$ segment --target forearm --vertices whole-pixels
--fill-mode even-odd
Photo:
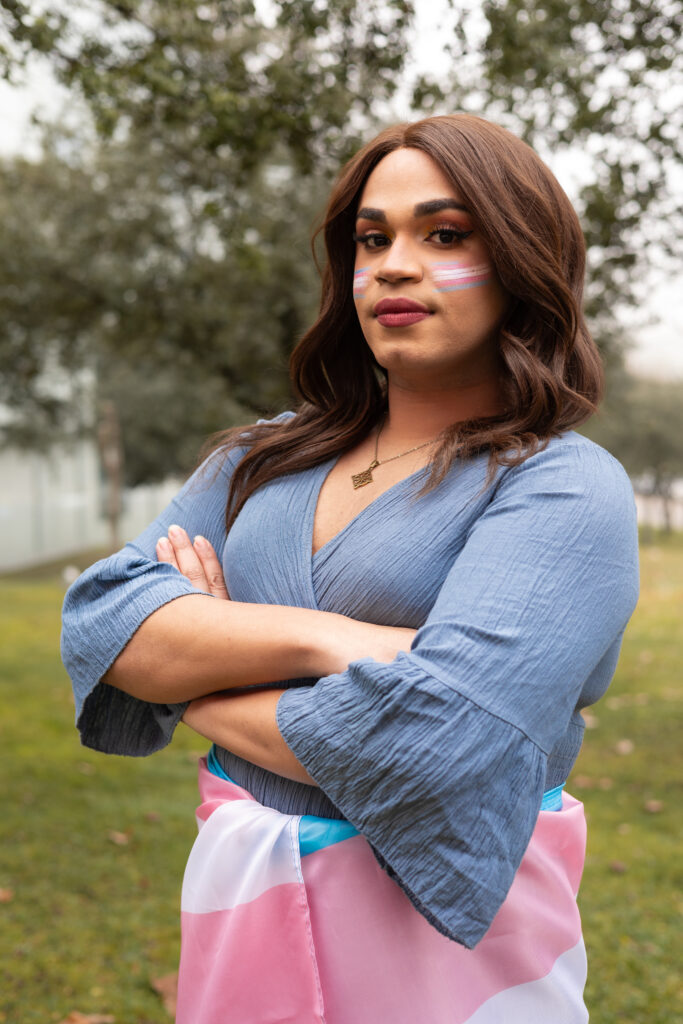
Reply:
[[[161,607],[145,620],[104,676],[103,681],[141,699],[161,703],[182,702],[234,687],[274,682],[288,678],[317,677],[345,669],[347,661],[335,654],[335,639],[344,637],[344,616],[302,608],[221,601],[204,594],[183,596]]]
[[[295,781],[315,786],[315,782],[294,755],[283,739],[276,722],[276,706],[282,691],[278,689],[235,694],[215,694],[192,702],[183,716],[183,721],[196,732],[242,758],[267,770]]]

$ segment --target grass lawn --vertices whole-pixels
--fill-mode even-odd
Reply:
[[[168,1024],[169,1020],[153,981],[176,970],[179,943],[178,906],[183,865],[195,834],[195,761],[205,744],[182,728],[170,748],[152,758],[140,760],[106,757],[78,746],[69,684],[58,656],[59,612],[64,589],[55,570],[0,580],[0,677],[4,696],[0,753],[0,781],[5,795],[0,846],[0,1022],[11,1024],[57,1024],[73,1013],[108,1015],[118,1024]],[[683,537],[659,538],[642,547],[642,599],[627,634],[618,673],[606,698],[590,710],[585,745],[568,788],[585,803],[589,820],[588,859],[580,898],[589,957],[588,1003],[593,1024],[667,1024],[683,1017],[675,967],[682,901],[677,873],[681,763],[679,731],[683,668]]]

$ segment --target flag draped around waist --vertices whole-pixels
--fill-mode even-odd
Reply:
[[[381,869],[368,843],[349,822],[285,814],[259,804],[247,791],[210,770],[204,758],[200,763],[199,834],[189,857],[182,890],[182,943],[176,1024],[415,1024],[416,1020],[439,1024],[544,1024],[584,1024],[588,1017],[583,1000],[586,964],[576,897],[584,858],[585,826],[582,805],[567,794],[560,795],[561,811],[543,810],[510,892],[482,941],[470,951],[440,934],[420,914],[394,880]]]

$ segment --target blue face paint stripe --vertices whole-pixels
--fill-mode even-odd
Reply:
[[[487,284],[488,280],[482,280],[480,281],[470,282],[457,285],[449,285],[441,287],[435,287],[435,290],[441,292],[447,292],[467,289],[481,286]]]

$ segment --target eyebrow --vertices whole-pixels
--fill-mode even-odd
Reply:
[[[415,206],[413,211],[414,217],[421,217],[428,216],[447,209],[453,209],[468,213],[469,211],[465,205],[451,198],[445,198],[441,199],[436,199],[420,203]],[[387,222],[386,214],[383,210],[376,208],[365,207],[358,210],[357,219],[364,219],[381,222]]]

